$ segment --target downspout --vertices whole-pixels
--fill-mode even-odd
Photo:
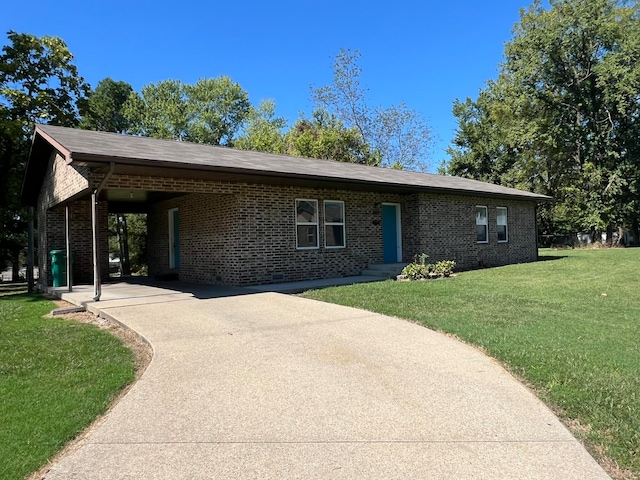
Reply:
[[[101,283],[100,274],[99,251],[99,238],[97,214],[98,198],[100,193],[113,173],[115,166],[115,162],[110,162],[108,171],[97,188],[93,190],[91,197],[92,230],[93,248],[94,292],[93,301],[99,301],[101,296]]]

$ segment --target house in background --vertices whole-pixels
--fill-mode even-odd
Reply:
[[[546,196],[467,179],[281,155],[236,150],[228,148],[51,126],[37,125],[22,190],[22,202],[35,208],[37,215],[41,289],[51,284],[49,250],[66,249],[75,253],[75,283],[90,283],[108,276],[107,213],[147,212],[149,276],[176,275],[181,281],[240,286],[356,275],[371,264],[409,262],[418,253],[428,252],[430,261],[455,260],[459,269],[494,266],[537,260],[535,211],[537,203],[549,200]]]

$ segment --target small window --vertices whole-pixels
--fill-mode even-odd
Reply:
[[[300,199],[296,201],[296,227],[297,249],[314,249],[318,248],[318,205],[317,200],[310,200]]]
[[[496,207],[497,218],[496,220],[497,226],[498,242],[508,242],[507,209],[506,207]]]
[[[344,202],[340,201],[324,201],[324,208],[325,242],[325,248],[344,248],[346,244],[345,237]]]
[[[476,238],[478,243],[488,243],[488,229],[487,206],[476,206]]]

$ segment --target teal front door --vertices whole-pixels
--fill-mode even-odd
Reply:
[[[383,250],[383,263],[394,263],[399,261],[398,257],[399,245],[399,214],[397,205],[388,205],[382,204],[382,228]]]

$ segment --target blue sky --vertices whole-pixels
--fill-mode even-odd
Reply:
[[[127,81],[138,91],[145,84],[166,79],[179,79],[190,84],[200,78],[228,75],[248,91],[252,103],[268,97],[276,101],[278,114],[293,123],[300,112],[310,112],[309,87],[331,83],[333,59],[342,47],[361,51],[362,82],[369,90],[369,104],[384,107],[402,102],[426,116],[437,138],[430,160],[433,169],[446,157],[444,150],[452,139],[456,123],[450,111],[455,98],[475,97],[485,81],[496,76],[504,45],[511,37],[512,27],[519,17],[519,9],[529,5],[529,0],[476,0],[420,1],[398,0],[394,2],[333,0],[317,2],[291,0],[266,2],[250,1],[223,2],[215,1],[102,1],[38,0],[5,2],[0,17],[0,30],[62,37],[74,55],[80,73],[93,87],[104,77]]]

